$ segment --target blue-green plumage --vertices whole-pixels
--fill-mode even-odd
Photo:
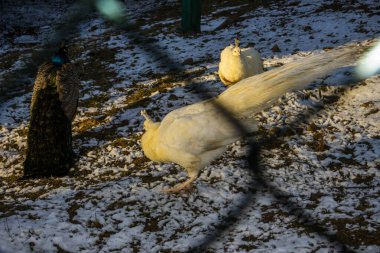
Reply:
[[[76,73],[74,65],[69,63],[65,48],[61,47],[51,58],[51,59],[40,66],[35,81],[31,105],[31,117],[29,126],[27,156],[24,165],[24,176],[29,177],[63,176],[68,174],[73,161],[72,138],[72,121],[76,111],[79,94],[79,79]]]

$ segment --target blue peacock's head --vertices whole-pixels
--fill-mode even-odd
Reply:
[[[58,66],[62,66],[62,65],[70,62],[70,61],[67,54],[67,48],[65,44],[66,43],[62,43],[58,51],[51,57],[51,61],[54,65]]]
[[[58,65],[58,66],[62,65],[66,63],[65,60],[65,59],[58,55],[55,55],[51,57],[51,61],[54,65]]]

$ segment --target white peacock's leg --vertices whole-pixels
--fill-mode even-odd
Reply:
[[[162,190],[162,192],[169,193],[177,193],[186,188],[190,185],[196,180],[198,176],[196,175],[192,175],[189,179],[182,183],[176,185],[175,187],[167,189]]]

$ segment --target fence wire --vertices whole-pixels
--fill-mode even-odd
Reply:
[[[262,190],[270,192],[287,212],[291,215],[297,218],[298,223],[318,235],[333,246],[338,247],[343,252],[356,252],[351,249],[334,233],[330,231],[316,220],[296,203],[289,194],[279,189],[264,176],[261,160],[261,147],[263,143],[270,142],[275,139],[284,137],[285,133],[285,129],[280,129],[280,133],[275,136],[264,137],[260,141],[250,139],[248,142],[249,150],[246,156],[246,167],[249,171],[250,178],[249,185],[255,189],[248,192],[237,204],[233,206],[227,211],[228,215],[214,225],[214,229],[208,232],[204,239],[187,251],[190,252],[207,252],[212,244],[222,238],[225,233],[232,229],[246,214],[248,209],[252,204],[255,195]],[[60,25],[55,27],[55,35],[44,45],[44,49],[33,54],[31,61],[23,68],[16,71],[19,73],[11,73],[11,77],[19,76],[20,72],[29,76],[36,71],[38,67],[53,51],[62,39],[67,39],[68,35],[78,32],[78,25],[96,11],[96,1],[88,0],[83,0],[75,3],[72,7],[73,11],[61,20]],[[181,63],[177,62],[173,56],[164,49],[159,47],[151,40],[147,40],[138,27],[135,26],[124,16],[111,20],[115,28],[123,30],[128,38],[148,56],[156,59],[170,68],[175,71],[185,71]],[[222,113],[226,119],[230,121],[240,132],[242,136],[246,136],[248,132],[241,123],[228,112],[228,108],[225,108],[220,104],[213,102],[214,107]],[[306,122],[319,111],[324,109],[321,107],[314,110],[310,111],[298,116],[296,120],[287,125],[292,128]],[[198,85],[193,86],[194,95],[198,96],[203,99],[212,97],[211,93]],[[0,89],[0,98],[5,99],[7,94],[13,94],[11,88]],[[347,83],[354,83],[358,81],[353,76],[351,80],[345,79]],[[15,82],[24,76],[11,79]],[[341,89],[339,97],[345,92],[345,89]],[[183,81],[190,83],[189,79]]]

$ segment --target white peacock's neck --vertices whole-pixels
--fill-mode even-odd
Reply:
[[[141,139],[141,143],[143,150],[144,154],[151,160],[156,161],[162,161],[162,160],[161,156],[160,158],[156,151],[157,143],[157,136],[158,128],[148,128],[150,129],[146,129],[146,131],[143,135]]]

